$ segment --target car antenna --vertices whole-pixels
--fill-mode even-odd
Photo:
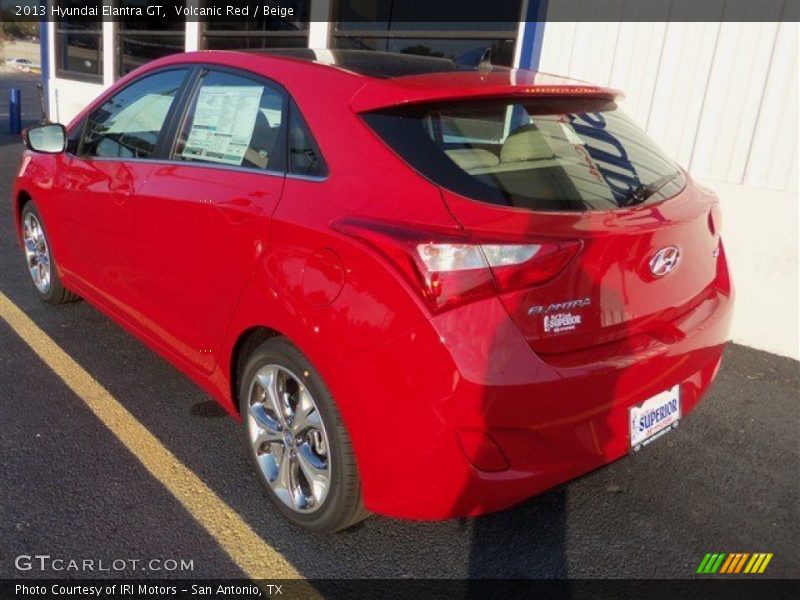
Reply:
[[[37,82],[37,87],[42,115],[42,124],[49,124],[50,122],[47,115],[43,86],[42,82]]]
[[[485,71],[490,71],[493,69],[492,60],[492,48],[488,47],[484,52],[477,66],[478,70]]]
[[[477,53],[480,49],[469,51],[456,56],[451,59],[454,64],[461,67],[468,67],[472,69],[487,71],[493,70],[494,66],[492,63],[492,48],[490,47],[483,50],[480,54],[479,59]]]

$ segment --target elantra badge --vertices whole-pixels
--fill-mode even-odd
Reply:
[[[652,274],[657,277],[662,277],[674,270],[678,263],[680,255],[679,249],[673,246],[669,246],[661,249],[653,256],[649,263]]]
[[[531,315],[547,314],[553,312],[577,309],[586,307],[591,304],[591,299],[587,297],[588,298],[577,299],[561,302],[554,303],[547,305],[536,305],[529,308],[527,312]]]

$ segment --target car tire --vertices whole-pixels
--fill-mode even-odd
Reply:
[[[348,434],[335,403],[319,373],[302,353],[284,337],[274,337],[261,344],[248,356],[239,385],[239,405],[242,417],[242,427],[248,453],[258,476],[268,495],[280,512],[295,525],[316,533],[335,532],[354,525],[369,515],[363,506],[360,481],[355,458]]]
[[[21,229],[23,237],[23,248],[25,253],[27,266],[37,292],[41,299],[51,304],[59,304],[76,301],[81,298],[64,287],[59,277],[57,264],[53,255],[41,215],[33,201],[29,201],[25,204],[21,213]]]

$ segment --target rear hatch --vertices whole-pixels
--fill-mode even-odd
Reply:
[[[563,86],[515,88],[483,97],[449,98],[437,88],[438,96],[387,107],[370,106],[363,118],[404,160],[441,188],[444,201],[470,241],[494,252],[505,243],[516,251],[498,259],[486,254],[502,303],[531,346],[542,355],[567,353],[623,340],[630,345],[641,335],[672,341],[684,334],[671,324],[713,292],[719,249],[717,198],[689,182],[688,177],[618,108],[614,93],[597,87]]]
[[[689,185],[683,192],[657,206],[606,213],[581,213],[570,215],[537,214],[526,217],[516,212],[497,219],[478,211],[463,198],[447,194],[447,201],[453,213],[476,240],[485,239],[516,232],[509,237],[544,246],[558,241],[575,240],[580,244],[570,261],[551,280],[518,289],[501,289],[500,297],[520,331],[539,354],[559,354],[625,340],[629,350],[642,335],[669,342],[682,338],[683,332],[671,324],[715,292],[712,285],[716,278],[718,241],[711,230],[712,199]]]

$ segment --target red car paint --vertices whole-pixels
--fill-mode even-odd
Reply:
[[[437,519],[498,510],[625,455],[629,449],[627,408],[680,383],[684,415],[692,410],[717,374],[731,319],[732,291],[720,238],[717,198],[689,180],[681,194],[656,204],[620,210],[567,213],[523,211],[477,202],[437,187],[406,164],[364,122],[359,113],[382,107],[447,99],[579,95],[613,97],[614,91],[529,72],[432,74],[380,80],[306,61],[236,52],[204,52],[174,55],[148,64],[121,80],[71,122],[70,132],[105,98],[135,78],[168,65],[191,63],[223,65],[262,75],[282,84],[299,106],[330,168],[327,179],[319,181],[165,161],[107,160],[27,153],[14,189],[17,224],[22,200],[33,197],[42,215],[63,282],[184,372],[238,418],[235,398],[236,352],[242,339],[259,327],[287,336],[320,371],[340,408],[356,453],[366,508],[378,513],[416,519]],[[561,264],[535,286],[496,282],[463,283],[467,295],[439,307],[402,268],[403,243],[385,242],[387,228],[397,227],[421,238],[520,241],[534,237],[568,249]],[[546,336],[531,307],[590,297],[582,330]],[[673,244],[682,248],[681,268],[661,280],[645,271],[654,251]]]

